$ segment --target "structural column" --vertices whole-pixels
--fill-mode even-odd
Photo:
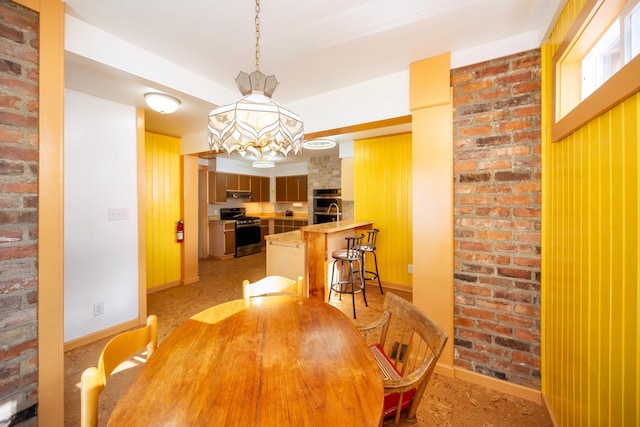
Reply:
[[[423,310],[445,330],[449,337],[444,351],[439,361],[437,371],[453,378],[454,354],[454,330],[453,195],[453,118],[452,95],[450,84],[450,53],[440,55],[410,64],[410,108],[412,113],[413,227],[413,303]]]

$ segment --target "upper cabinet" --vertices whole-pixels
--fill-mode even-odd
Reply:
[[[246,199],[246,201],[255,202],[268,202],[270,197],[270,184],[269,177],[265,177],[218,172],[209,171],[208,175],[209,183],[209,203],[227,203],[227,191],[236,192],[251,192],[254,196],[250,199]]]
[[[298,175],[294,176],[276,177],[276,202],[307,202],[307,175]]]

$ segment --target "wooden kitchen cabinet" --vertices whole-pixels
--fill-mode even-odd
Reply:
[[[239,187],[238,174],[226,173],[226,190],[229,191],[239,191]]]
[[[250,191],[253,195],[252,202],[270,202],[270,184],[269,177],[250,176]]]
[[[297,175],[295,176],[276,177],[276,202],[307,202],[307,175]]]
[[[215,259],[226,259],[235,256],[235,221],[209,221],[209,246],[211,251],[209,255]]]
[[[250,184],[251,176],[247,175],[237,175],[238,183],[238,191],[250,191]]]
[[[212,172],[208,172],[209,190],[209,204],[220,203],[226,203],[226,173]]]
[[[261,230],[261,245],[265,247],[266,242],[265,240],[265,236],[269,235],[269,220],[267,219],[262,219],[260,224]]]

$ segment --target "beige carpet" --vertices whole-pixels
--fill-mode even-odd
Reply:
[[[521,426],[542,427],[549,425],[541,406],[531,402],[485,389],[463,381],[434,375],[418,410],[417,423],[411,424],[404,422],[400,425],[427,426],[494,426],[517,427]],[[158,315],[158,340],[160,344],[178,325],[194,314],[210,306],[242,297],[241,283],[245,279],[253,281],[265,276],[265,252],[240,258],[221,261],[205,260],[200,263],[200,283],[167,289],[148,296],[148,313]],[[65,354],[65,426],[80,426],[80,408],[79,381],[82,372],[85,368],[96,365],[101,350],[108,338],[70,351]],[[105,390],[100,397],[100,425],[104,427],[118,398],[139,369],[139,362],[133,361],[128,368],[114,374],[109,379]],[[384,296],[380,294],[377,284],[371,283],[367,287],[368,308],[364,305],[362,295],[356,295],[357,324],[366,324],[380,315]],[[351,298],[347,295],[340,301],[333,297],[331,303],[343,311],[348,317],[352,318]],[[410,293],[391,290],[401,296],[410,299]]]

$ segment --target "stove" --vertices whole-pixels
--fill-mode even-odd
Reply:
[[[238,257],[261,252],[261,231],[260,226],[261,220],[259,217],[247,216],[245,208],[220,208],[220,216],[221,220],[235,220],[235,257]]]

